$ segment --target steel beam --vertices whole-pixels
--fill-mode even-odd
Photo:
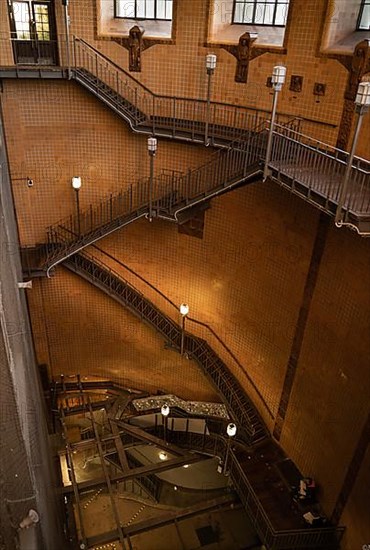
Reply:
[[[196,454],[183,454],[183,456],[157,463],[151,463],[151,464],[129,470],[110,478],[110,483],[117,483],[123,481],[160,473],[169,470],[183,466],[185,464],[190,464],[209,459],[209,456],[204,456]],[[80,493],[106,484],[106,478],[97,478],[79,483],[76,485]],[[73,492],[73,486],[67,486],[62,489],[63,494],[68,494]]]

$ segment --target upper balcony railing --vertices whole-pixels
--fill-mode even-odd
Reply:
[[[334,214],[337,208],[338,201],[340,196],[349,154],[339,149],[300,133],[293,129],[278,124],[274,126],[272,153],[269,165],[274,175],[296,193],[301,195],[317,205]],[[348,187],[343,203],[345,214],[344,222],[358,223],[359,216],[370,220],[370,161],[359,157],[354,157],[350,174]]]
[[[153,135],[174,137],[216,145],[224,145],[233,140],[240,138],[247,130],[251,130],[267,120],[270,115],[268,111],[220,102],[211,101],[208,109],[207,100],[163,95],[154,93],[130,74],[81,38],[73,37],[73,63],[72,76],[120,114],[131,126],[133,130],[146,133],[150,130]],[[278,122],[285,123],[293,118],[296,129],[300,126],[300,118],[282,114],[278,118]],[[208,132],[206,137],[206,122],[208,122]]]

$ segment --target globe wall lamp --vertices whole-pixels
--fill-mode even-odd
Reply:
[[[206,71],[208,76],[207,93],[207,102],[206,115],[205,138],[205,145],[208,146],[210,142],[208,137],[209,131],[210,109],[211,95],[211,84],[212,76],[215,70],[217,61],[217,56],[211,53],[206,56]]]
[[[184,347],[185,327],[185,320],[189,312],[189,307],[187,304],[183,303],[180,306],[180,313],[182,318],[181,329],[181,340],[180,353],[182,357],[184,353]]]
[[[272,79],[272,84],[274,92],[273,99],[273,103],[271,119],[270,123],[266,155],[263,177],[263,181],[265,181],[270,173],[268,167],[269,161],[270,163],[272,145],[273,133],[274,124],[275,124],[278,95],[282,88],[285,81],[286,73],[286,66],[276,66],[273,68]]]
[[[347,190],[351,172],[353,160],[364,115],[369,110],[370,104],[370,82],[360,82],[358,88],[355,100],[355,110],[358,115],[350,153],[348,158],[345,172],[340,191],[335,219],[335,224],[338,228],[345,224],[343,221],[344,216],[343,207],[346,200]]]

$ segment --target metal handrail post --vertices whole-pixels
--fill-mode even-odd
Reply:
[[[63,0],[64,10],[65,25],[66,39],[66,50],[67,66],[67,70],[68,80],[72,79],[71,78],[71,74],[70,43],[70,17],[68,11],[68,6],[69,0]]]
[[[362,107],[356,107],[356,111],[358,114],[357,122],[349,158],[347,160],[347,164],[339,198],[336,213],[335,220],[335,224],[337,227],[341,227],[343,220],[343,216],[342,211],[348,187],[349,179],[358,139],[363,120],[363,116],[367,110],[367,108]]]

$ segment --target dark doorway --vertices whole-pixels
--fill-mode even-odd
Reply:
[[[58,52],[55,19],[54,4],[54,0],[28,0],[20,1],[8,0],[11,34],[15,63],[20,64],[54,65],[58,64]]]

